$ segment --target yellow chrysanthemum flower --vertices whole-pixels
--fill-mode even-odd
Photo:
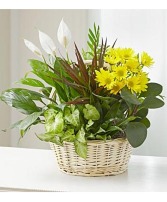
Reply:
[[[130,89],[132,93],[134,93],[132,92],[138,93],[139,86],[140,84],[139,77],[138,76],[134,76],[129,78],[128,78],[126,83],[128,88]]]
[[[112,86],[111,89],[110,93],[115,94],[115,95],[125,86],[125,82],[123,81],[119,82],[121,81],[115,81]]]
[[[143,92],[147,90],[148,86],[147,85],[149,81],[148,76],[148,74],[144,72],[141,72],[138,77],[139,77],[139,87],[137,91],[139,93],[141,93],[143,90]]]
[[[123,66],[118,66],[113,68],[113,75],[116,79],[120,81],[121,80],[126,78],[127,76],[127,68],[124,64]]]
[[[130,59],[126,61],[126,64],[128,71],[135,73],[139,71],[139,67],[140,65],[137,59]]]
[[[144,51],[141,55],[141,64],[144,66],[149,67],[154,63],[153,58],[152,58],[145,52]]]
[[[134,57],[135,55],[135,53],[133,49],[129,48],[123,48],[119,50],[119,56],[124,60],[130,59]]]
[[[104,57],[104,61],[112,65],[117,64],[119,61],[120,63],[121,58],[120,58],[118,53],[118,49],[110,48],[109,48],[106,53],[106,56]]]
[[[114,79],[112,74],[109,70],[105,70],[102,68],[100,68],[100,71],[96,71],[98,70],[94,71],[96,72],[96,76],[95,80],[99,83],[99,86],[102,86],[108,89],[110,89],[113,81]]]

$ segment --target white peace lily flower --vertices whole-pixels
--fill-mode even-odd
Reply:
[[[37,47],[31,42],[25,39],[24,38],[24,42],[27,47],[34,53],[40,57],[43,58],[42,53],[38,47]]]
[[[44,51],[48,54],[53,55],[51,56],[55,57],[56,51],[56,47],[52,39],[46,34],[40,31],[39,32],[39,39],[42,47]]]
[[[58,40],[62,46],[64,46],[66,49],[71,39],[71,33],[68,27],[64,21],[62,20],[64,19],[62,19],[59,26],[57,34]]]

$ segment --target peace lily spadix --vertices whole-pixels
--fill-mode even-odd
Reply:
[[[39,39],[42,47],[44,51],[48,54],[52,55],[54,58],[56,54],[56,47],[53,41],[48,35],[44,33],[39,30]]]
[[[27,47],[34,53],[38,56],[42,58],[43,58],[42,53],[38,47],[37,47],[31,42],[25,39],[24,38],[24,42]]]
[[[62,18],[62,21],[60,23],[57,34],[58,40],[61,45],[66,49],[71,39],[71,33],[68,27]]]

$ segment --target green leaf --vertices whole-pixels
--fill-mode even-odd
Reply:
[[[49,97],[52,89],[52,87],[46,87],[44,88],[43,88],[40,90],[43,94],[44,95],[47,97]]]
[[[62,146],[62,144],[61,140],[59,136],[61,136],[59,134],[51,133],[44,133],[46,134],[42,134],[36,135],[41,141],[50,142],[54,143],[58,145]]]
[[[21,130],[25,130],[35,122],[43,112],[35,112],[31,114],[24,119],[19,123],[17,124],[17,128],[19,128]]]
[[[47,72],[49,69],[46,63],[44,63],[38,60],[31,59],[27,61],[29,62],[29,63],[32,68],[36,71],[42,71]]]
[[[141,145],[145,140],[147,136],[147,130],[146,126],[142,123],[136,122],[132,122],[128,123],[128,124],[126,128],[126,135],[129,142],[132,146],[133,147],[135,148]]]
[[[130,90],[126,87],[124,87],[121,91],[121,97],[128,102],[136,105],[140,105],[141,103],[140,102],[134,94],[132,94]]]
[[[62,141],[74,142],[75,138],[74,131],[74,129],[68,129],[63,135],[61,138],[61,142]]]
[[[157,98],[152,96],[148,96],[148,98],[147,96],[140,107],[141,108],[151,108],[149,109],[159,108],[163,106],[164,104],[165,103],[161,100]]]
[[[55,86],[57,93],[60,97],[61,98],[66,102],[68,101],[68,98],[63,88],[57,83],[55,83]]]
[[[112,118],[115,118],[119,109],[120,105],[120,102],[117,102],[115,103],[111,106],[109,111],[107,113],[104,118],[104,120],[108,120]]]
[[[59,136],[55,136],[54,138],[49,141],[53,143],[54,143],[58,145],[63,146],[63,145]]]
[[[160,84],[156,83],[149,83],[147,84],[148,86],[147,91],[141,93],[140,97],[155,96],[157,96],[161,94],[163,88]]]
[[[95,135],[91,133],[92,134],[87,135],[87,139],[90,140],[95,140]]]
[[[45,128],[47,132],[62,133],[62,132],[64,128],[64,123],[63,114],[62,112],[58,112],[55,116],[53,120],[53,117],[51,120],[51,118],[46,120],[45,127]]]
[[[76,127],[78,127],[80,124],[79,111],[80,110],[76,109],[72,112],[71,112],[70,108],[65,108],[64,113],[64,117],[66,121]]]
[[[51,109],[47,109],[44,113],[44,116],[46,120],[46,122],[52,122],[50,121],[54,122],[55,117],[58,112],[58,111],[52,108],[49,108]]]
[[[150,123],[149,119],[148,118],[144,118],[141,120],[139,121],[144,124],[147,128],[149,128],[151,124]]]
[[[107,131],[105,130],[104,129],[100,127],[98,131],[97,130],[96,134],[101,133],[103,133]]]
[[[111,126],[107,129],[106,133],[114,131],[119,131],[123,132],[123,131],[120,127],[116,126]]]
[[[24,78],[19,81],[21,84],[32,86],[35,87],[44,87],[44,84],[40,81],[36,79],[28,78]]]
[[[83,126],[78,132],[76,135],[76,138],[79,142],[86,143],[85,134],[85,130],[84,132]]]
[[[101,135],[99,134],[97,135],[96,136],[96,140],[101,140],[106,141],[106,134]]]
[[[28,114],[32,114],[34,112],[40,112],[41,110],[41,108],[36,106],[36,104],[31,100],[32,99],[16,91],[14,90],[16,89],[10,89],[8,90],[3,92],[1,95],[0,99],[10,106],[11,106],[18,109],[21,113]]]
[[[134,119],[139,118],[135,116],[131,116],[127,118],[126,118],[118,124],[119,125],[117,126],[126,125],[131,121],[136,120]]]
[[[148,109],[147,108],[143,108],[139,110],[135,115],[141,118],[145,118],[146,117],[148,113]]]
[[[75,150],[78,155],[83,158],[86,159],[87,155],[87,144],[85,143],[80,142],[76,140],[75,140],[74,144],[75,146]]]
[[[86,130],[87,130],[91,129],[89,128],[95,123],[91,120],[90,119],[86,125]]]
[[[55,136],[55,133],[47,132],[49,133],[41,134],[37,135],[38,138],[42,141],[50,142]]]
[[[83,110],[84,115],[85,119],[90,120],[99,120],[100,118],[100,114],[95,107],[89,104],[86,104],[84,109]]]

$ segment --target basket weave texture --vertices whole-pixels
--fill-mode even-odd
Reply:
[[[60,170],[68,174],[84,176],[105,176],[121,174],[127,170],[132,148],[129,143],[126,139],[120,139],[109,140],[105,142],[96,140],[94,141],[90,141],[87,143],[88,149],[87,154],[87,158],[85,159],[82,158],[77,155],[75,151],[74,144],[70,142],[64,142],[63,147],[55,144],[54,143],[50,143],[50,147],[55,153],[59,167]]]

